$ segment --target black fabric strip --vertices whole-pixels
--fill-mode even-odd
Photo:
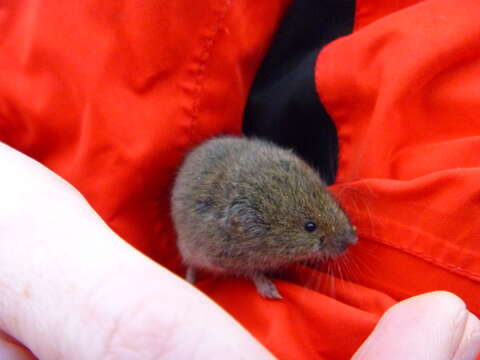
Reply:
[[[267,139],[285,147],[293,149],[320,172],[323,179],[330,185],[334,182],[337,170],[338,142],[335,126],[319,100],[316,91],[314,80],[315,63],[318,53],[324,45],[341,36],[347,35],[353,31],[355,4],[355,0],[294,0],[280,26],[272,45],[257,74],[244,112],[243,130],[246,135]]]

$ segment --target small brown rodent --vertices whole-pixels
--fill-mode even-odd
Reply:
[[[194,283],[195,269],[205,269],[216,272],[223,272],[245,276],[253,280],[259,293],[268,299],[282,298],[274,284],[265,274],[293,262],[316,258],[323,259],[336,257],[357,241],[356,231],[345,214],[334,199],[317,173],[294,153],[262,140],[232,137],[221,137],[209,140],[194,149],[186,158],[177,176],[172,193],[172,214],[178,238],[177,245],[187,269],[187,280]]]

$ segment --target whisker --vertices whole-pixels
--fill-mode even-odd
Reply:
[[[332,269],[333,265],[332,266],[331,261],[328,262],[329,274],[329,279],[331,291],[331,298],[332,296],[335,300],[336,298],[335,279],[334,273]]]
[[[352,268],[351,262],[352,262],[350,253],[346,253],[343,257],[343,260],[345,272],[347,272],[349,277],[349,281],[357,282],[355,278],[356,275]]]

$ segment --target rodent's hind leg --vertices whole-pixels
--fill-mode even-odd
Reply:
[[[196,279],[196,272],[194,268],[190,266],[188,266],[186,270],[185,278],[187,282],[191,283],[189,284],[194,284]]]
[[[275,285],[266,275],[262,274],[254,274],[251,278],[254,283],[259,294],[266,298],[271,299],[282,299],[282,297]]]

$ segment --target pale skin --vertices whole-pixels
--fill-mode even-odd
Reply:
[[[5,145],[0,143],[0,311],[0,360],[59,359],[87,360],[106,359],[218,359],[226,356],[230,359],[274,359],[272,355],[232,318],[207,297],[183,280],[141,254],[116,235],[102,220],[74,188],[40,164]],[[467,310],[460,298],[448,293],[431,293],[399,303],[386,313],[373,333],[355,356],[355,360],[394,359],[472,359],[479,348],[479,320]],[[205,323],[209,324],[206,334]]]

